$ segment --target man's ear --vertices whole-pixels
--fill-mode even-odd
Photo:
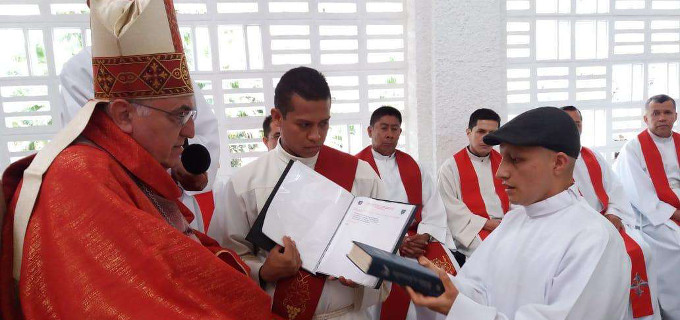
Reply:
[[[133,130],[132,121],[133,113],[136,112],[135,108],[132,104],[127,101],[123,99],[116,99],[111,102],[107,108],[107,112],[116,125],[125,133],[131,134]]]
[[[367,129],[367,131],[369,138],[372,138],[372,134],[373,128],[372,126],[368,126]]]
[[[270,111],[272,118],[272,122],[276,121],[279,125],[280,126],[282,119],[283,121],[283,116],[279,109],[275,109],[277,108],[272,108]]]
[[[555,155],[555,163],[554,168],[556,176],[560,176],[569,169],[571,161],[571,158],[564,153],[562,152],[557,152]]]

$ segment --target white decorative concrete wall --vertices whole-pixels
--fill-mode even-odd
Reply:
[[[506,64],[504,31],[505,19],[502,2],[497,0],[412,0],[411,27],[417,35],[411,42],[414,50],[410,50],[415,82],[412,86],[411,96],[417,106],[416,115],[409,114],[409,119],[417,118],[417,147],[419,160],[434,174],[441,164],[456,151],[467,144],[465,130],[470,113],[479,107],[495,109],[504,120],[506,116],[505,81]]]

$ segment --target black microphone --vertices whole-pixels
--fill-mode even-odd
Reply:
[[[189,145],[186,142],[184,149],[181,155],[181,161],[185,169],[190,173],[195,175],[203,173],[207,171],[210,166],[211,162],[210,154],[204,146],[200,144],[193,144]]]

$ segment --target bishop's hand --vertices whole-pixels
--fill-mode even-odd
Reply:
[[[444,286],[445,292],[438,297],[425,296],[416,292],[411,287],[406,287],[406,290],[415,305],[426,307],[436,312],[446,315],[448,314],[453,304],[459,293],[459,292],[446,272],[442,269],[435,266],[431,261],[424,257],[419,257],[419,263],[437,273]]]
[[[294,242],[291,238],[287,236],[283,238],[284,246],[276,245],[269,253],[264,263],[259,271],[260,279],[267,282],[275,282],[280,279],[290,277],[296,274],[299,270],[302,264],[301,258]]]
[[[671,220],[675,221],[676,223],[680,223],[680,210],[675,210],[671,217]]]
[[[188,172],[181,163],[171,169],[171,175],[173,179],[177,182],[179,182],[184,190],[191,191],[202,191],[207,186],[208,182],[208,177],[206,172],[199,174],[193,174]]]

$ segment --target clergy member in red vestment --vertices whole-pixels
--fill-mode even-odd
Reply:
[[[680,247],[680,134],[673,131],[673,126],[677,119],[676,101],[667,95],[657,95],[648,99],[645,105],[645,112],[643,118],[647,128],[634,139],[629,140],[622,149],[613,167],[620,179],[636,213],[641,220],[643,234],[647,243],[652,248],[653,264],[649,269],[658,279],[658,293],[662,319],[680,320]]]
[[[510,206],[507,195],[499,179],[494,176],[501,159],[500,154],[484,143],[482,139],[488,134],[496,131],[500,125],[500,116],[492,110],[481,108],[471,114],[466,132],[470,144],[456,153],[441,166],[438,180],[438,187],[445,205],[448,218],[449,229],[456,243],[458,251],[469,257],[480,244],[499,224]]]
[[[399,251],[402,256],[416,259],[423,255],[455,276],[458,266],[448,248],[455,249],[455,245],[448,231],[446,213],[441,199],[429,174],[409,155],[396,149],[401,132],[402,116],[398,109],[388,106],[384,106],[375,110],[371,116],[368,131],[372,144],[357,154],[358,158],[369,163],[380,176],[386,186],[388,195],[387,200],[412,203],[419,205],[414,222],[410,227]],[[399,286],[393,284],[390,295],[381,308],[380,319],[386,320],[421,319],[433,319],[436,314],[430,310],[413,306],[405,290]]]
[[[640,231],[640,225],[633,212],[630,203],[620,182],[605,159],[598,153],[586,147],[582,147],[579,157],[576,161],[573,175],[575,183],[584,198],[592,208],[601,213],[617,228],[623,237],[624,243],[632,264],[631,277],[630,305],[625,320],[636,319],[644,319],[648,320],[661,319],[658,307],[656,274],[649,272],[649,266],[652,262],[651,251]],[[582,116],[580,110],[573,106],[566,106],[561,108],[574,120],[580,134],[582,131]]]
[[[3,222],[2,253],[0,264],[0,304],[4,319],[277,319],[270,311],[271,299],[247,275],[249,269],[234,253],[221,247],[213,240],[189,227],[192,214],[178,199],[181,192],[166,170],[177,165],[185,140],[194,137],[195,101],[171,0],[130,1],[126,0],[92,0],[91,12],[95,99],[88,102],[68,125],[38,154],[15,162],[5,172],[2,178],[5,201],[9,202],[9,210]]]
[[[380,290],[357,286],[348,279],[329,279],[311,274],[300,269],[301,263],[294,243],[284,240],[284,248],[273,249],[269,253],[255,247],[245,238],[273,189],[290,160],[299,161],[357,196],[385,198],[384,187],[381,180],[368,163],[343,152],[324,146],[331,115],[331,93],[324,76],[316,70],[305,67],[290,69],[282,76],[275,90],[275,107],[271,111],[273,121],[280,125],[281,135],[278,145],[274,149],[240,169],[226,182],[215,184],[215,211],[207,233],[224,246],[235,250],[251,268],[251,277],[260,283],[273,298],[273,310],[287,319],[296,320],[324,319],[360,320],[369,319],[369,307],[377,304],[388,294],[386,285]]]

